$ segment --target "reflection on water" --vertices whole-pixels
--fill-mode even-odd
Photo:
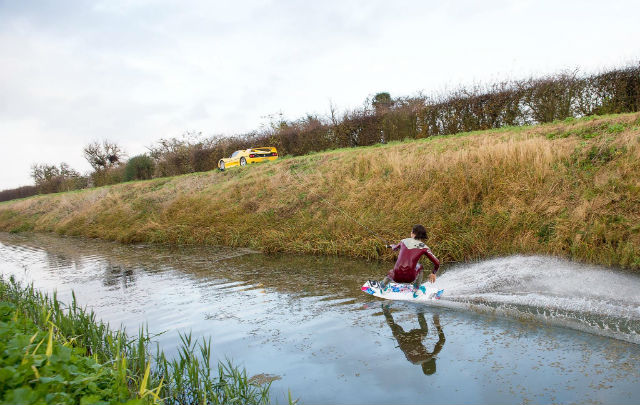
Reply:
[[[290,293],[303,296],[308,295],[346,296],[363,302],[361,294],[353,294],[353,287],[362,284],[362,273],[376,278],[381,272],[381,264],[345,260],[333,257],[286,255],[263,255],[249,249],[240,249],[217,246],[213,247],[142,245],[129,246],[95,240],[58,237],[47,235],[5,235],[0,238],[0,243],[8,243],[8,237],[14,248],[22,252],[30,252],[44,255],[47,271],[65,275],[66,282],[100,277],[104,287],[120,289],[133,288],[138,278],[148,275],[177,271],[193,279],[218,283],[238,282],[248,288],[270,288],[282,293]],[[339,270],[341,282],[337,283],[330,279],[329,274]],[[227,285],[218,288],[231,288]]]
[[[445,342],[445,336],[441,326],[438,314],[433,314],[433,323],[437,332],[438,339],[431,351],[427,350],[424,340],[429,333],[429,328],[423,311],[418,311],[417,314],[419,328],[405,332],[403,328],[394,321],[389,305],[383,305],[383,313],[388,324],[399,347],[403,352],[406,358],[413,364],[421,366],[422,370],[425,375],[433,375],[436,371],[436,356],[442,349]]]
[[[522,317],[524,313],[537,311],[598,320],[602,325],[619,324],[615,317],[624,318],[631,336],[637,325],[637,278],[616,274],[602,274],[596,269],[576,269],[561,263],[542,280],[531,276],[543,259],[510,258],[449,268],[438,280],[446,297],[427,306],[383,301],[359,291],[364,280],[382,277],[389,265],[340,258],[259,254],[250,250],[212,247],[127,246],[109,242],[44,235],[12,235],[0,233],[0,271],[47,291],[57,290],[60,299],[69,300],[73,289],[81,305],[90,305],[101,319],[131,331],[145,323],[168,354],[175,349],[179,331],[192,331],[193,336],[211,336],[216,359],[232,358],[252,374],[273,375],[273,402],[286,402],[288,388],[305,403],[425,403],[602,402],[635,403],[640,395],[640,345],[553,326],[543,318]],[[581,277],[592,287],[583,292],[574,278]],[[475,311],[480,305],[499,310]],[[506,309],[515,307],[515,317]]]

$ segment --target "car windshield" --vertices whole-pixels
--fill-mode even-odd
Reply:
[[[239,155],[241,151],[235,151],[231,156],[231,158],[233,158]]]

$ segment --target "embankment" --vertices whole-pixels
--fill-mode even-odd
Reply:
[[[530,127],[514,127],[359,148],[336,150],[221,172],[207,172],[25,199],[0,204],[0,231],[45,231],[130,242],[151,242],[181,244],[220,244],[255,248],[270,252],[274,251],[345,255],[368,258],[390,258],[381,241],[348,218],[345,213],[387,239],[405,238],[414,222],[426,224],[430,234],[428,244],[443,261],[461,261],[517,253],[552,254],[586,262],[640,269],[640,113],[600,117],[592,117]]]

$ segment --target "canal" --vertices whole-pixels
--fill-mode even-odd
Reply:
[[[360,292],[360,286],[368,279],[380,279],[391,265],[332,257],[261,254],[250,250],[221,247],[172,247],[149,245],[125,245],[103,241],[38,234],[0,234],[0,270],[5,279],[11,275],[46,292],[58,291],[58,299],[68,303],[73,290],[81,304],[92,308],[101,320],[134,333],[145,324],[166,353],[171,354],[178,344],[179,332],[191,332],[194,337],[211,337],[217,360],[231,359],[265,381],[272,381],[272,402],[285,403],[289,391],[303,403],[458,403],[573,402],[638,403],[640,394],[640,277],[632,273],[538,256],[515,256],[445,267],[436,284],[446,292],[441,300],[418,304],[384,301]]]

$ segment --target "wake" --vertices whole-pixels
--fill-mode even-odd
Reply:
[[[480,312],[501,314],[526,320],[532,319],[640,344],[640,276],[601,267],[591,266],[543,256],[512,256],[475,263],[453,266],[438,279],[436,286],[445,290],[444,296],[436,305],[455,308],[465,308]]]

